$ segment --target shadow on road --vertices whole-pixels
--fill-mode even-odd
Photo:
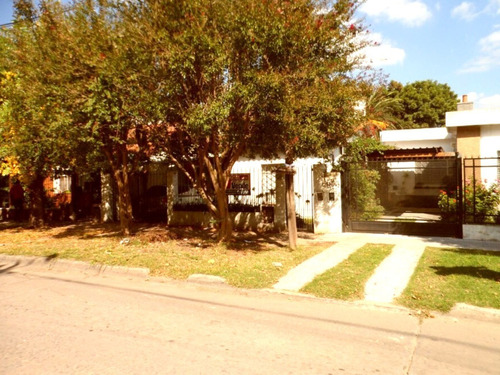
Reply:
[[[20,261],[17,261],[13,264],[0,264],[0,274],[5,273],[19,266],[20,265]]]

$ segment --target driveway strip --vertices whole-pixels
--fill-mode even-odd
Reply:
[[[334,267],[341,262],[349,257],[349,255],[364,245],[366,240],[350,239],[346,241],[341,241],[335,244],[326,250],[307,260],[291,270],[272,287],[276,289],[294,291],[298,291],[303,287],[310,282],[317,276]]]
[[[392,303],[395,298],[401,295],[409,281],[425,249],[426,245],[421,241],[417,239],[407,239],[402,243],[397,243],[394,247],[391,254],[382,261],[371,278],[370,278],[365,286],[365,301],[384,303]]]

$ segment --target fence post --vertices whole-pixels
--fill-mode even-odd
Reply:
[[[466,174],[465,170],[462,176],[462,158],[457,155],[456,159],[457,187],[457,191],[456,195],[457,199],[457,219],[458,223],[457,228],[457,238],[463,238],[463,226],[464,222],[463,207],[463,195],[464,183],[463,178]],[[465,169],[465,159],[463,163],[463,168]]]

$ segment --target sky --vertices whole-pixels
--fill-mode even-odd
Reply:
[[[358,17],[362,18],[372,40],[378,42],[380,46],[371,48],[365,53],[375,67],[382,69],[387,74],[389,80],[395,80],[404,84],[428,79],[447,84],[461,98],[463,94],[468,94],[468,100],[474,102],[474,108],[485,108],[500,107],[500,0],[476,0],[472,1],[452,0],[433,1],[423,0],[368,0],[358,9]]]
[[[485,108],[500,107],[500,0],[475,0],[471,1],[453,0],[432,1],[428,0],[367,0],[358,10],[357,16],[369,30],[369,37],[379,45],[366,50],[365,54],[375,68],[382,70],[389,80],[395,80],[404,84],[429,79],[448,85],[460,98],[467,93],[469,101],[474,101],[474,108]],[[12,0],[0,0],[0,24],[9,23],[12,18]]]

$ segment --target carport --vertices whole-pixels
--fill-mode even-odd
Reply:
[[[345,166],[342,178],[343,202],[343,229],[347,232],[360,232],[404,234],[408,235],[462,237],[461,214],[461,160],[455,152],[444,152],[441,147],[387,150],[370,154],[364,162]],[[458,198],[455,202],[457,206],[453,214],[443,215],[438,203],[443,192]]]

